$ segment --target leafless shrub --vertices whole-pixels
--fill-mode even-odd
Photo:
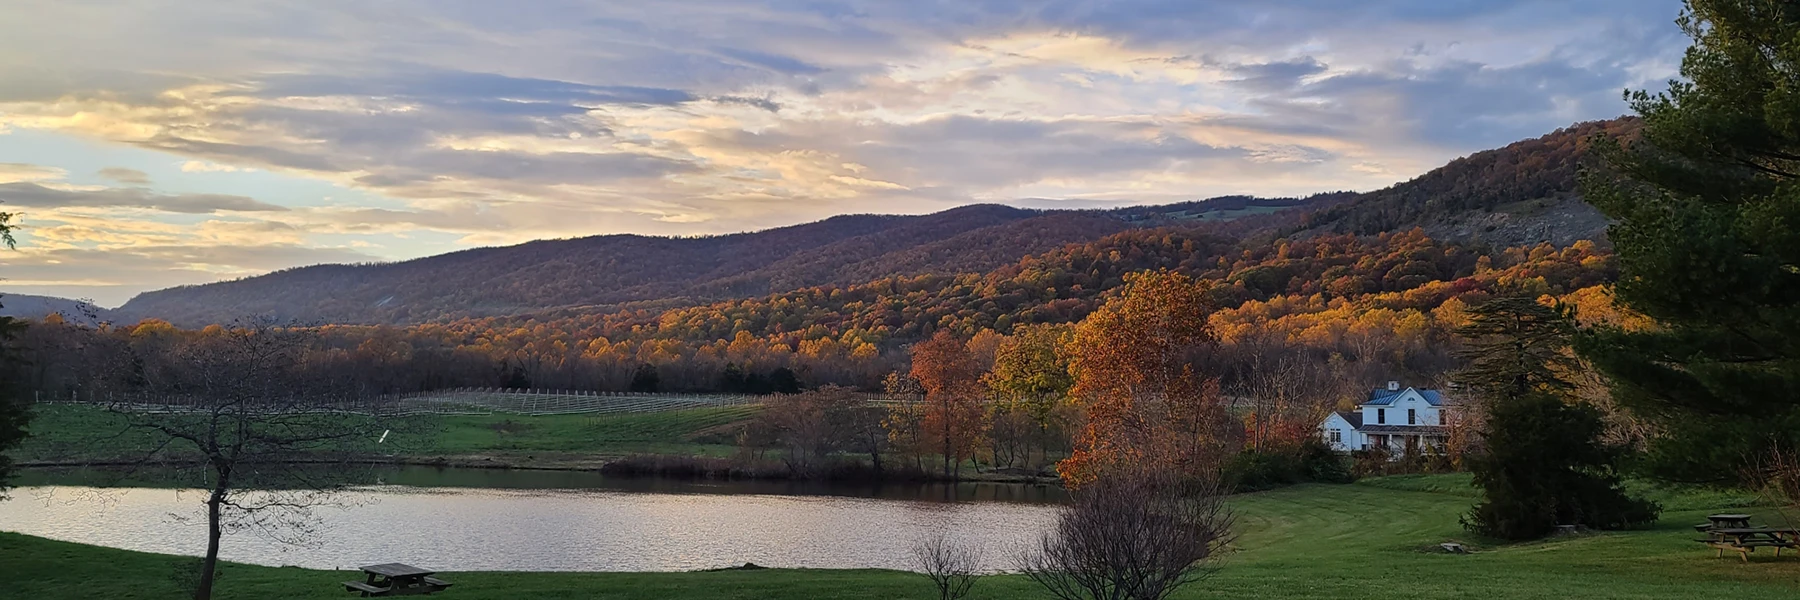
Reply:
[[[1215,484],[1182,482],[1162,474],[1108,475],[1077,490],[1073,503],[1063,509],[1053,530],[1045,535],[1038,545],[1018,558],[1022,573],[1061,600],[1162,600],[1180,588],[1203,580],[1214,571],[1208,564],[1229,541],[1232,519]]]
[[[1777,506],[1774,515],[1788,527],[1800,526],[1800,453],[1778,446],[1770,449],[1754,468],[1745,474],[1745,480],[1765,482],[1759,494]]]
[[[946,528],[915,543],[911,549],[915,563],[938,590],[940,600],[957,600],[966,597],[980,577],[978,571],[983,553],[980,547],[965,541],[953,539]]]
[[[1763,493],[1784,507],[1800,507],[1800,454],[1777,447],[1772,449],[1762,462],[1761,471],[1755,479],[1767,482],[1767,487]]]

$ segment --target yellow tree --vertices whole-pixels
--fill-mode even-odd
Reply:
[[[1036,431],[1035,438],[1046,460],[1052,431],[1061,430],[1056,421],[1072,383],[1066,358],[1058,351],[1069,343],[1073,328],[1062,323],[1018,326],[1014,335],[1006,337],[996,350],[994,364],[983,380],[995,400],[994,437],[999,438],[1002,423],[1008,416],[1021,415],[1028,418]]]
[[[983,370],[977,357],[971,353],[964,342],[946,330],[939,330],[933,337],[912,347],[912,376],[925,391],[925,409],[922,426],[934,439],[935,450],[942,453],[943,473],[947,478],[957,474],[964,459],[972,456],[982,441],[984,414],[980,381]]]
[[[1207,322],[1212,309],[1206,284],[1167,270],[1129,275],[1122,293],[1108,301],[1078,324],[1068,350],[1074,384],[1070,396],[1085,413],[1085,422],[1076,435],[1074,453],[1058,465],[1059,474],[1072,486],[1090,482],[1106,470],[1121,467],[1170,470],[1187,475],[1203,475],[1228,447],[1229,421],[1219,402],[1216,380],[1201,378],[1191,366],[1195,358],[1214,343]]]
[[[887,375],[883,382],[886,393],[891,397],[903,397],[903,401],[894,403],[882,424],[888,434],[890,442],[899,454],[912,457],[916,471],[924,472],[923,456],[929,452],[929,442],[923,426],[923,403],[913,401],[923,397],[924,392],[918,381],[908,374],[894,372]]]

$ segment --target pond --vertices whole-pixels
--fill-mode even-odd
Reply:
[[[910,546],[942,529],[986,548],[987,569],[1008,569],[1014,549],[1037,539],[1053,520],[1057,503],[1066,497],[1059,487],[1015,484],[842,485],[771,482],[699,482],[605,478],[593,473],[404,467],[382,470],[377,480],[342,497],[350,505],[315,508],[312,531],[297,545],[251,528],[226,534],[221,553],[226,560],[274,566],[292,565],[310,568],[351,568],[366,564],[401,562],[443,571],[672,571],[727,567],[750,562],[769,567],[911,569]],[[22,478],[9,501],[0,502],[0,529],[66,541],[153,552],[197,555],[206,545],[200,492],[151,487],[97,487],[88,473],[35,473]]]

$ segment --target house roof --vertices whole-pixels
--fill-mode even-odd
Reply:
[[[1390,405],[1397,400],[1407,392],[1412,391],[1417,392],[1430,406],[1443,406],[1443,395],[1438,390],[1419,390],[1410,387],[1395,391],[1382,388],[1371,390],[1368,400],[1363,405]]]
[[[1336,411],[1336,414],[1350,424],[1353,429],[1360,429],[1362,426],[1362,416],[1360,412],[1356,411]]]

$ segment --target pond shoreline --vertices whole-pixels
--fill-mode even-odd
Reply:
[[[390,562],[425,563],[462,570],[662,572],[717,568],[752,562],[764,566],[802,568],[907,568],[910,545],[946,527],[1003,548],[1030,542],[1047,529],[1065,499],[1060,489],[1002,484],[831,484],[788,482],[685,482],[650,479],[617,479],[591,474],[414,467],[379,467],[362,480],[325,497],[266,488],[244,492],[248,502],[305,498],[315,503],[297,533],[301,546],[250,531],[231,532],[222,547],[224,559],[258,564],[326,568]],[[204,494],[147,480],[93,481],[106,475],[73,472],[36,476],[14,491],[25,501],[0,503],[0,529],[80,543],[143,551],[188,554],[205,547],[204,531],[193,526],[204,517]]]
[[[618,477],[650,477],[679,480],[704,481],[711,480],[840,481],[878,483],[1004,483],[1063,487],[1061,478],[1025,474],[977,472],[954,477],[910,471],[891,471],[891,475],[841,478],[818,478],[796,477],[786,473],[762,471],[737,476],[706,473],[685,476],[678,472],[665,471],[636,473],[616,468],[633,459],[689,460],[693,457],[674,455],[637,455],[624,457],[612,456],[578,455],[542,457],[536,455],[519,457],[483,454],[432,456],[364,456],[336,459],[322,458],[279,461],[283,464],[345,464],[475,469],[598,473]],[[89,460],[41,460],[16,462],[14,467],[39,469],[198,466],[203,461],[130,461],[111,459]]]

